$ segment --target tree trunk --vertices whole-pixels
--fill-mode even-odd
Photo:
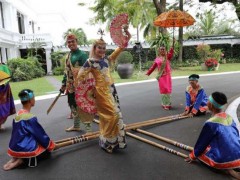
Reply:
[[[182,62],[183,47],[183,28],[181,28],[183,27],[179,28],[179,48],[178,61],[181,62]],[[180,0],[179,3],[179,8],[182,12],[183,10],[183,0]]]
[[[166,11],[166,0],[153,0],[153,2],[155,6],[158,16],[159,15],[164,12]],[[159,27],[159,32],[163,34],[166,34],[167,33],[167,29],[165,28],[163,28]]]

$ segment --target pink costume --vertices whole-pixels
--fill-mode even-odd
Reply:
[[[163,61],[165,60],[161,57],[158,57],[155,59],[153,64],[149,69],[146,74],[149,75],[154,71],[157,66],[158,70],[158,76],[156,77],[158,81],[159,85],[160,94],[162,95],[162,104],[163,108],[167,109],[171,108],[171,102],[170,97],[172,90],[171,70],[170,64],[170,60],[172,59],[174,51],[172,47],[166,57],[167,59],[167,61]]]

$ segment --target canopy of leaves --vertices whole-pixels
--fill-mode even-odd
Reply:
[[[77,38],[79,46],[80,45],[88,44],[87,37],[85,33],[82,28],[74,29],[76,28],[72,28],[68,29],[63,35],[63,37],[65,40],[68,34],[74,34]]]

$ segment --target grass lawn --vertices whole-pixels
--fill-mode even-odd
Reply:
[[[15,100],[19,99],[17,95],[19,91],[25,88],[28,88],[33,90],[36,96],[49,94],[48,93],[56,90],[55,89],[43,76],[42,78],[38,78],[30,81],[16,82],[11,82],[10,84],[14,97]],[[226,72],[236,71],[240,71],[240,63],[235,63],[233,64],[220,64],[219,70],[217,71],[203,71],[200,66],[192,67],[183,67],[176,69],[175,68],[172,72],[172,77],[179,76],[187,76],[194,73],[199,74],[208,74]],[[122,79],[118,76],[117,72],[112,73],[115,83],[138,81],[150,79],[154,79],[156,76],[157,72],[155,71],[149,76],[145,75],[146,71],[143,71],[140,73],[136,70],[133,75],[130,79]],[[57,80],[62,81],[63,76],[54,76]]]
[[[34,91],[35,96],[44,95],[46,95],[48,92],[55,91],[55,88],[49,83],[45,77],[41,77],[43,78],[38,78],[28,81],[14,82],[10,82],[11,89],[15,100],[19,99],[18,97],[18,93],[23,89],[30,89]]]

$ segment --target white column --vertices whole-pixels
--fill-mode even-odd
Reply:
[[[5,64],[7,61],[6,55],[6,51],[5,47],[2,47],[1,50],[2,58],[2,60]]]
[[[45,50],[46,58],[47,72],[48,75],[52,75],[52,63],[50,53],[51,55],[51,49],[50,48],[46,48]]]

